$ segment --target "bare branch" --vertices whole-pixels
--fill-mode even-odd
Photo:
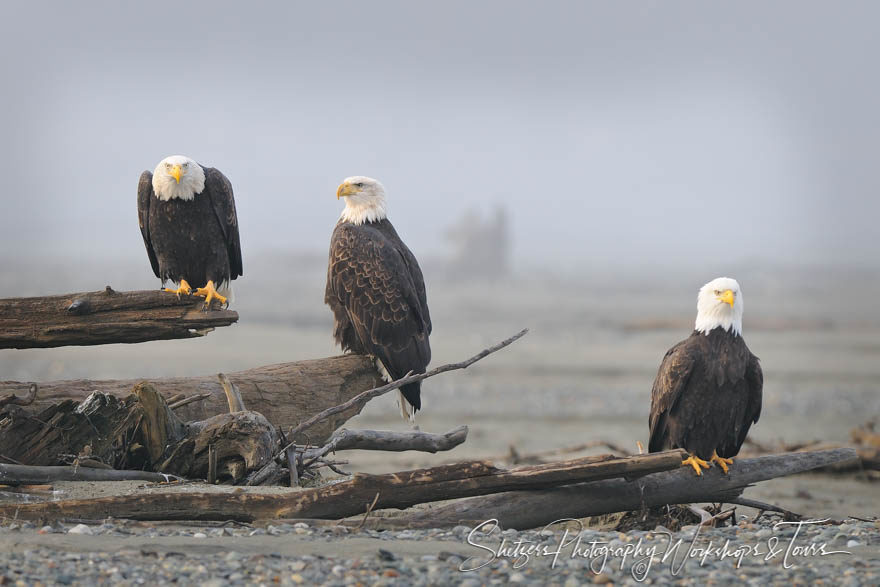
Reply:
[[[212,397],[212,395],[208,393],[204,393],[198,395],[187,397],[180,398],[180,396],[174,396],[180,399],[178,399],[172,403],[168,402],[168,408],[173,410],[195,402],[202,401]]]
[[[747,498],[741,496],[728,502],[729,503],[735,505],[739,505],[752,508],[759,510],[759,514],[755,519],[755,521],[766,511],[781,513],[788,519],[799,520],[803,518],[803,516],[785,509],[778,506]]]
[[[287,448],[293,445],[295,436],[316,424],[334,415],[356,407],[361,407],[370,400],[408,384],[423,380],[445,372],[466,368],[485,357],[511,344],[526,334],[529,329],[523,329],[518,333],[482,351],[476,355],[462,362],[443,365],[422,374],[410,374],[402,378],[387,384],[361,393],[344,403],[325,410],[319,413],[293,428],[287,435],[291,442],[280,451],[277,458],[282,458]]]
[[[433,453],[450,450],[461,444],[466,440],[468,432],[468,426],[461,426],[442,434],[436,434],[419,431],[399,432],[367,430],[341,429],[337,430],[326,445],[318,449],[308,449],[302,452],[302,458],[312,461],[329,453],[344,450],[374,450],[399,452],[413,450]]]

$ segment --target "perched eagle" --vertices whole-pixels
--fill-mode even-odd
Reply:
[[[675,345],[665,354],[652,388],[652,402],[649,420],[650,435],[649,453],[674,448],[684,448],[690,455],[681,465],[691,465],[699,476],[702,467],[708,468],[708,461],[716,462],[726,474],[733,457],[738,453],[752,424],[758,421],[761,412],[763,376],[758,358],[750,352],[742,336],[743,299],[739,284],[733,279],[721,277],[709,282],[699,290],[695,330],[688,338]]]
[[[189,294],[196,288],[195,295],[206,296],[205,308],[209,308],[213,298],[226,305],[231,290],[230,281],[243,274],[238,224],[231,182],[218,170],[202,166],[190,158],[180,155],[167,157],[158,163],[153,173],[143,171],[138,186],[138,216],[141,231],[154,274],[164,282],[170,280],[177,285],[176,289],[166,288],[170,292]]]
[[[338,187],[337,198],[345,198],[345,207],[331,237],[325,299],[335,316],[334,337],[344,350],[375,357],[378,369],[388,382],[410,373],[424,373],[431,357],[429,338],[432,328],[422,273],[415,257],[402,241],[386,216],[385,190],[381,183],[371,178],[358,176],[348,178]],[[420,390],[421,381],[401,387],[399,400],[402,416],[412,422],[416,410],[421,408]]]

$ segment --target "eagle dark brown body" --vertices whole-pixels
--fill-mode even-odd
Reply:
[[[341,220],[337,223],[331,238],[325,301],[331,308],[335,318],[334,337],[344,350],[371,355],[379,359],[390,376],[396,380],[410,372],[423,373],[431,359],[429,336],[432,329],[422,272],[414,256],[397,234],[392,224],[386,219],[358,225]],[[401,392],[414,409],[420,409],[420,381],[402,387]]]
[[[704,460],[711,459],[715,450],[720,457],[731,458],[739,452],[751,425],[757,421],[761,413],[763,376],[758,358],[750,352],[742,337],[719,327],[706,334],[696,331],[688,338],[672,347],[664,357],[652,389],[652,403],[649,421],[650,432],[649,453],[674,448],[682,448]]]
[[[217,169],[203,167],[205,174],[205,189],[190,200],[175,198],[164,201],[157,199],[152,184],[152,173],[146,170],[141,176],[138,189],[138,214],[142,235],[154,273],[164,282],[185,280],[194,288],[204,287],[210,279],[216,284],[230,281],[243,274],[238,225],[232,188],[228,179]]]

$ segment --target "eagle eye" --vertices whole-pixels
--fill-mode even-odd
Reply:
[[[362,182],[358,182],[354,185],[359,188],[365,187],[364,186],[364,184]]]
[[[714,290],[714,294],[717,296],[721,294],[720,290]]]

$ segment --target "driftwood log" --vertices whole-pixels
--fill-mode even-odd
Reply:
[[[631,482],[615,479],[529,492],[520,491],[465,500],[423,511],[389,517],[386,527],[444,527],[462,524],[472,526],[493,518],[504,528],[523,529],[541,527],[563,518],[580,518],[662,505],[711,502],[733,502],[751,484],[857,459],[853,449],[837,449],[826,451],[792,453],[736,460],[727,476],[714,466],[697,478],[690,468],[678,467],[674,470],[656,473]],[[381,527],[383,522],[377,518],[373,523]]]
[[[42,348],[72,345],[94,345],[114,343],[134,343],[156,340],[190,338],[203,335],[205,330],[230,325],[238,320],[238,314],[233,311],[218,309],[203,312],[204,298],[189,296],[178,297],[172,293],[156,290],[118,292],[107,286],[105,290],[41,297],[0,299],[0,348]]]
[[[91,468],[80,466],[48,466],[44,467],[0,464],[0,485],[26,485],[51,483],[57,481],[84,481],[89,482],[112,481],[128,481],[135,480],[151,482],[167,482],[173,480],[173,476],[147,471],[118,470],[97,468]]]
[[[621,477],[633,477],[679,467],[684,453],[676,450],[621,459],[607,455],[508,470],[497,469],[488,461],[475,461],[382,475],[355,474],[351,479],[318,488],[276,495],[266,494],[166,493],[0,506],[0,516],[26,518],[51,518],[103,519],[109,517],[145,520],[228,520],[245,521],[297,517],[338,519],[362,513],[369,508],[404,508],[421,503],[526,489],[538,489],[573,483]]]
[[[801,452],[806,451],[829,450],[839,448],[854,448],[857,452],[859,459],[840,463],[834,463],[820,470],[828,473],[845,473],[859,471],[880,471],[880,433],[876,430],[877,422],[872,420],[852,429],[850,433],[852,442],[847,444],[815,440],[808,442],[763,444],[747,437],[742,453],[749,456],[764,454],[773,454],[781,452]]]
[[[228,380],[235,386],[248,409],[261,413],[275,426],[288,426],[329,408],[343,403],[360,393],[382,383],[373,363],[368,357],[359,355],[345,355],[334,357],[264,366],[228,374]],[[209,394],[208,399],[181,407],[175,411],[181,419],[188,421],[203,420],[213,415],[229,412],[229,399],[216,375],[194,377],[152,378],[151,382],[167,397],[178,396],[185,398],[201,394]],[[24,409],[31,414],[35,414],[65,400],[82,401],[95,391],[119,397],[127,397],[140,379],[120,380],[94,380],[82,379],[40,383],[35,400]],[[344,422],[360,412],[362,405],[356,405],[317,424],[301,437],[302,442],[321,445]],[[0,398],[10,394],[27,395],[30,383],[0,381]]]

